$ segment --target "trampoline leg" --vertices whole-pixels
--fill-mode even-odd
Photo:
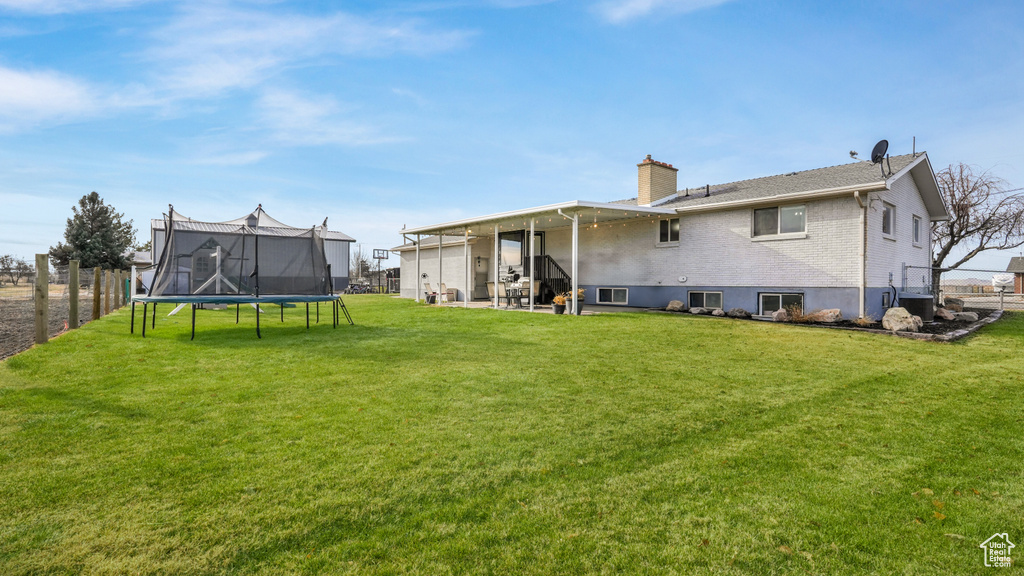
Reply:
[[[284,305],[283,301],[280,305],[280,316],[282,324],[284,320],[284,313],[283,315],[284,309]]]
[[[147,321],[148,302],[144,302],[144,306],[142,324],[142,337],[145,337]]]
[[[337,300],[332,301],[332,329],[337,327]]]
[[[309,304],[307,301],[306,306],[306,321],[307,327],[306,325],[307,330],[308,330],[310,326],[309,311]]]
[[[190,340],[194,340],[195,330],[195,322],[196,308],[196,304],[191,304],[192,317],[191,336]]]
[[[260,328],[260,309],[258,303],[255,307],[256,313],[256,327],[257,337],[261,339]]]
[[[316,305],[316,323],[319,324],[320,317],[319,308],[319,302],[317,302]]]
[[[236,326],[239,322],[240,308],[240,304],[236,304]]]
[[[130,334],[134,334],[135,312],[136,303],[133,301],[131,305],[131,315]]]
[[[153,310],[151,329],[155,329],[155,321],[157,313],[156,311],[157,309],[157,304],[158,303],[154,302],[154,312]]]

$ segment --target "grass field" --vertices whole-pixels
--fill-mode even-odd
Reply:
[[[262,341],[255,338],[251,308],[236,328],[233,311],[200,311],[196,341],[188,341],[188,315],[161,319],[145,339],[129,335],[127,309],[0,363],[0,573],[5,574],[823,574],[985,574],[979,542],[1005,531],[1019,547],[1024,536],[1024,315],[1010,315],[959,344],[937,344],[866,334],[703,317],[627,314],[576,317],[428,307],[379,295],[346,298],[357,325],[306,329],[300,308],[288,310],[285,325],[269,310]]]

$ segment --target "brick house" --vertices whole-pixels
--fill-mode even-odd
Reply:
[[[535,300],[542,301],[557,292],[586,288],[585,303],[641,307],[664,307],[670,300],[682,300],[690,306],[731,309],[738,306],[760,316],[784,306],[797,305],[806,310],[839,308],[846,318],[881,317],[890,303],[890,281],[900,282],[903,264],[930,267],[931,250],[930,223],[948,218],[927,153],[893,156],[880,165],[860,162],[723,184],[678,189],[676,167],[647,157],[639,164],[637,197],[609,202],[576,200],[401,230],[405,244],[392,249],[400,254],[403,297],[422,299],[425,281],[435,290],[442,281],[462,299],[498,301],[495,286],[509,270],[534,280]]]
[[[1006,270],[1007,273],[1013,273],[1014,277],[1014,294],[1024,294],[1024,257],[1011,257],[1011,258]]]

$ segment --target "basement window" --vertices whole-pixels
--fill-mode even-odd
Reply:
[[[765,316],[769,315],[778,310],[784,308],[796,307],[802,311],[803,309],[803,294],[763,293],[759,295],[760,315]]]
[[[722,309],[722,292],[691,291],[688,293],[689,307],[692,308],[698,307],[703,308]]]
[[[628,305],[628,288],[597,288],[597,304],[623,305]]]

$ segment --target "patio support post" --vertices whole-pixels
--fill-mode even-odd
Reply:
[[[500,263],[499,262],[499,226],[495,223],[494,230],[494,288],[495,286],[494,295],[494,308],[498,309],[499,305],[498,288]]]
[[[536,284],[535,255],[535,218],[531,217],[530,224],[529,258],[530,266],[530,272],[528,293],[529,295],[529,311],[534,313],[534,299],[535,301],[534,286]]]
[[[416,271],[414,281],[413,279],[415,298],[415,302],[419,303],[420,301],[419,295],[421,291],[421,289],[419,285],[421,280],[420,239],[420,235],[417,233],[415,246],[416,252]]]
[[[579,213],[574,211],[573,216],[572,239],[572,299],[573,303],[572,310],[573,315],[577,314],[578,308],[578,289],[579,283],[578,276],[579,268],[578,264],[579,218]]]
[[[436,290],[437,294],[435,301],[436,304],[440,304],[442,295],[441,284],[443,282],[442,275],[442,264],[443,256],[442,252],[443,246],[443,230],[438,232],[438,277]]]
[[[469,228],[467,227],[464,232],[464,261],[465,271],[464,304],[464,308],[468,308],[469,296],[471,290],[470,283],[471,265],[468,242],[469,232]]]

